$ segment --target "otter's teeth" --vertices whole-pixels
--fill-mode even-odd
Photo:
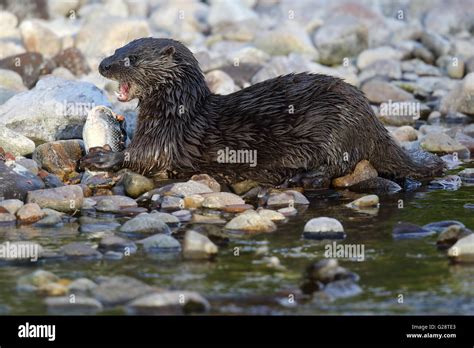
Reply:
[[[117,91],[114,91],[114,93],[118,98],[120,95],[121,94]]]

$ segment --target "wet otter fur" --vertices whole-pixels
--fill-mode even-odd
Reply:
[[[83,165],[95,169],[117,169],[125,167],[148,176],[165,171],[186,177],[196,173],[208,173],[230,182],[248,179],[271,185],[300,185],[315,187],[328,186],[331,179],[350,173],[359,161],[367,159],[382,176],[392,178],[429,177],[443,172],[444,164],[437,156],[425,154],[418,160],[399,147],[376,116],[362,92],[338,78],[312,73],[291,74],[270,79],[228,95],[216,95],[211,93],[197,61],[189,49],[179,42],[171,39],[142,38],[131,42],[100,62],[99,71],[104,76],[118,81],[120,85],[118,99],[124,101],[139,98],[139,112],[135,134],[128,148],[123,152],[94,151],[83,159]],[[230,150],[256,150],[257,164],[253,167],[246,163],[220,163],[219,156],[226,148]]]

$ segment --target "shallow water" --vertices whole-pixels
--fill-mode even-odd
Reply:
[[[46,261],[33,266],[0,265],[0,314],[46,314],[43,298],[36,294],[15,291],[17,278],[40,268],[51,271],[63,278],[75,279],[81,277],[93,279],[100,275],[128,275],[163,288],[196,290],[210,300],[213,314],[474,314],[474,265],[455,265],[450,263],[444,252],[436,249],[436,235],[418,239],[395,240],[392,236],[392,228],[399,220],[420,225],[440,220],[457,220],[474,230],[474,210],[462,207],[467,203],[474,203],[474,187],[464,186],[456,191],[422,189],[415,192],[380,196],[381,206],[375,214],[360,213],[345,207],[346,203],[361,195],[340,191],[306,192],[312,204],[284,223],[280,223],[277,232],[246,237],[231,236],[228,242],[219,242],[219,254],[216,260],[207,262],[182,261],[180,257],[149,255],[140,252],[118,261]],[[362,244],[365,249],[365,260],[340,260],[340,264],[359,275],[362,293],[352,297],[333,300],[318,297],[289,304],[287,295],[296,293],[302,279],[302,274],[307,265],[324,257],[324,246],[331,241],[309,241],[301,238],[304,224],[311,218],[319,216],[335,217],[343,224],[347,238],[337,243]],[[79,233],[77,221],[54,229],[25,227],[15,228],[0,227],[0,240],[34,240],[51,249],[57,249],[64,244],[74,241],[98,241],[99,234]],[[264,256],[277,256],[285,269],[275,269],[267,266],[263,260]],[[175,234],[179,240],[185,229],[178,229]],[[256,253],[266,246],[269,251],[264,255]],[[404,208],[398,208],[399,199],[403,200]],[[117,309],[103,313],[122,313]],[[403,303],[399,303],[399,294],[403,294]],[[234,255],[237,246],[241,255]],[[220,230],[216,226],[206,228]]]

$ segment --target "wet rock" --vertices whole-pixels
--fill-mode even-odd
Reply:
[[[177,218],[179,222],[187,222],[191,220],[192,218],[192,213],[188,210],[180,210],[172,213],[172,217],[173,216]]]
[[[293,190],[289,190],[279,193],[274,193],[270,194],[266,203],[268,207],[282,206],[284,205],[288,206],[299,205],[309,205],[310,203],[308,199],[301,193],[297,191]]]
[[[62,226],[63,222],[62,219],[63,213],[61,213],[51,209],[46,208],[41,210],[43,212],[45,216],[35,223],[34,226],[39,227],[58,227]]]
[[[9,56],[0,60],[0,69],[8,69],[16,72],[22,77],[24,85],[29,89],[35,86],[40,76],[49,73],[54,69],[54,65],[49,61],[44,59],[40,53],[32,52],[28,52],[10,56]]]
[[[154,211],[149,214],[156,218],[162,220],[164,223],[169,224],[177,224],[180,222],[178,218],[175,216],[171,214]]]
[[[63,296],[67,294],[68,293],[68,289],[66,285],[59,283],[50,283],[43,286],[38,287],[37,291],[39,295],[44,296]]]
[[[91,280],[87,278],[80,278],[71,282],[68,286],[69,292],[72,294],[77,294],[75,293],[83,294],[87,293],[91,291],[97,287],[97,284]]]
[[[225,229],[229,230],[240,231],[247,233],[274,232],[277,228],[273,221],[261,215],[254,211],[249,210],[235,217],[231,220],[225,225]]]
[[[3,208],[7,212],[11,214],[16,214],[16,213],[24,204],[21,200],[15,199],[6,199],[8,200],[4,200],[0,201],[0,208]]]
[[[202,207],[212,209],[222,209],[229,205],[245,204],[245,201],[239,196],[235,194],[228,192],[215,192],[211,193],[202,194],[205,200],[202,203]]]
[[[388,102],[390,100],[394,102],[408,101],[413,100],[413,95],[394,85],[386,81],[379,79],[375,78],[370,80],[363,84],[361,89],[368,98],[370,102],[379,104],[380,103]]]
[[[446,249],[450,247],[456,243],[460,239],[472,233],[473,232],[466,228],[459,225],[452,225],[443,229],[440,233],[437,239],[437,244],[438,248],[442,249]]]
[[[381,60],[389,60],[387,59],[400,60],[402,57],[402,52],[389,46],[379,46],[381,47],[372,48],[362,51],[359,55],[357,59],[357,66],[361,71],[375,62]]]
[[[163,234],[157,234],[138,241],[137,244],[142,244],[146,252],[181,252],[181,246],[178,240],[171,236]]]
[[[115,235],[110,235],[112,236],[107,236],[101,239],[99,243],[98,249],[102,252],[113,251],[118,252],[124,254],[128,254],[135,253],[137,249],[136,244],[129,240]]]
[[[343,227],[341,223],[337,220],[333,218],[325,217],[320,217],[318,218],[314,218],[310,220],[305,224],[303,233],[303,237],[307,239],[315,239],[319,240],[326,239],[343,239],[346,235]]]
[[[40,80],[34,89],[16,95],[0,106],[0,124],[5,126],[31,139],[45,142],[63,139],[80,138],[82,134],[82,127],[86,119],[88,111],[96,105],[111,106],[104,92],[89,83],[62,79],[57,77],[49,76]]]
[[[474,137],[468,135],[460,132],[458,132],[455,137],[454,139],[462,145],[466,147],[472,155],[473,152],[474,154]]]
[[[241,195],[258,186],[258,183],[252,180],[245,180],[240,182],[239,182],[232,185],[232,189],[237,195]]]
[[[84,155],[84,144],[82,140],[60,140],[39,145],[34,151],[33,158],[38,164],[40,166],[47,171],[56,175],[64,180],[67,180],[71,174],[75,174],[78,168],[78,162]]]
[[[47,271],[39,269],[30,274],[20,277],[17,282],[17,289],[23,291],[33,291],[37,289],[37,288],[46,284],[57,282],[59,279],[54,273]]]
[[[140,195],[153,189],[154,185],[153,180],[139,174],[130,172],[125,175],[123,182],[124,187],[126,192],[129,197],[136,198],[140,196]]]
[[[314,292],[323,290],[331,283],[343,280],[347,280],[355,283],[359,280],[359,276],[343,267],[339,266],[338,261],[332,258],[330,259],[323,259],[308,266],[303,276],[304,280],[301,288],[304,293],[309,294]]]
[[[111,53],[118,47],[122,47],[124,43],[122,38],[127,37],[127,42],[140,38],[150,36],[150,29],[146,20],[142,19],[129,19],[114,17],[110,17],[105,21],[99,18],[87,21],[81,28],[76,37],[76,47],[82,51],[87,56],[105,56]]]
[[[451,45],[449,41],[444,36],[437,34],[439,33],[424,31],[421,36],[421,43],[433,53],[437,57],[448,54]]]
[[[411,60],[403,61],[402,64],[402,71],[405,73],[414,73],[419,76],[441,76],[441,73],[439,69],[431,65],[426,63],[419,59],[413,59]]]
[[[347,207],[354,208],[358,208],[362,209],[365,208],[378,207],[379,203],[379,197],[376,195],[368,195],[357,199],[346,205]]]
[[[278,213],[279,213],[285,216],[286,217],[297,215],[298,211],[293,207],[288,207],[284,208],[278,209]]]
[[[20,158],[22,157],[15,159],[15,163],[25,168],[32,173],[36,175],[38,175],[39,171],[38,165],[34,160],[26,158]]]
[[[452,226],[458,226],[462,228],[466,228],[464,224],[458,221],[454,220],[442,220],[444,221],[440,221],[427,224],[423,226],[423,228],[432,231],[439,233],[443,231],[445,229]]]
[[[220,192],[221,188],[220,184],[213,178],[207,174],[196,174],[191,177],[191,181],[192,180],[196,182],[201,183],[207,186],[214,192]]]
[[[184,207],[188,209],[193,209],[200,208],[202,205],[203,200],[204,202],[204,197],[200,195],[194,194],[195,195],[191,195],[184,198]]]
[[[327,65],[341,64],[344,58],[355,56],[368,47],[368,31],[366,26],[360,21],[353,17],[339,16],[332,18],[325,22],[323,26],[317,30],[314,36],[314,42],[320,54],[320,62]]]
[[[456,190],[460,188],[462,184],[461,178],[459,176],[455,175],[449,175],[444,177],[435,179],[431,181],[430,182],[428,187],[431,189],[439,189],[452,190]]]
[[[185,234],[183,242],[183,255],[185,259],[208,259],[212,258],[216,255],[218,251],[218,247],[207,237],[197,232],[191,230],[187,230]]]
[[[53,57],[53,61],[56,63],[56,66],[65,68],[69,71],[76,76],[80,76],[89,74],[91,70],[89,66],[85,57],[80,50],[74,47],[70,47],[61,51]]]
[[[206,312],[210,309],[210,305],[208,301],[196,292],[186,291],[167,291],[165,292],[155,293],[138,298],[130,303],[127,307],[128,311],[135,315],[175,315]]]
[[[50,297],[45,299],[45,303],[47,308],[48,314],[53,315],[93,315],[103,310],[102,304],[98,301],[92,298],[80,296],[74,296],[74,303],[69,296],[64,296],[60,297]]]
[[[463,183],[470,184],[474,184],[474,168],[468,168],[463,170],[458,173],[459,177],[462,181]]]
[[[213,192],[207,185],[192,180],[186,181],[188,182],[178,183],[172,184],[169,190],[170,193],[176,195],[185,197],[196,194],[209,193]]]
[[[392,134],[396,140],[397,139],[399,142],[410,141],[416,141],[418,138],[418,134],[416,130],[413,127],[409,126],[402,126],[393,131]]]
[[[43,180],[45,187],[46,188],[54,188],[64,186],[64,184],[59,177],[53,174],[48,173],[47,171],[41,170],[38,172],[38,176]]]
[[[222,210],[226,212],[233,213],[241,213],[245,211],[250,209],[251,211],[253,208],[253,206],[249,204],[237,204],[235,205],[231,205],[225,206]]]
[[[404,222],[398,222],[394,227],[392,233],[395,239],[418,238],[422,238],[436,233],[430,229],[425,228],[415,224]]]
[[[205,75],[206,82],[208,86],[212,93],[217,94],[226,95],[234,92],[238,90],[238,89],[233,80],[228,74],[223,71],[219,70],[215,70],[210,72]]]
[[[137,279],[126,276],[116,276],[114,277],[102,277],[98,279],[97,278],[98,286],[92,290],[94,297],[104,305],[107,306],[112,306],[121,305],[131,301],[137,298],[149,294],[155,290],[150,286]]]
[[[361,71],[359,78],[360,81],[363,82],[371,79],[377,77],[384,79],[393,79],[397,80],[402,78],[402,74],[401,65],[400,61],[389,59],[383,60],[378,60],[374,62]]]
[[[318,57],[318,53],[311,41],[306,31],[301,27],[295,23],[290,22],[282,26],[278,26],[274,29],[271,30],[257,31],[254,41],[255,47],[271,55],[277,56],[281,55],[285,56],[291,53],[295,53],[304,54],[316,60]]]
[[[161,202],[161,207],[162,209],[171,211],[172,210],[180,210],[184,208],[185,207],[184,202],[182,198],[174,196],[164,196]]]
[[[62,253],[67,257],[73,259],[77,259],[96,260],[102,258],[102,254],[98,251],[87,244],[82,242],[75,242],[64,245],[61,249]]]
[[[372,166],[367,160],[363,160],[358,163],[352,173],[342,177],[337,178],[332,180],[332,185],[335,187],[341,187],[339,188],[348,187],[354,185],[366,180],[376,178],[378,175],[377,171]]]
[[[248,20],[253,20],[258,18],[257,14],[250,8],[249,3],[243,0],[224,0],[222,1],[218,1],[212,4],[209,14],[208,19],[208,23],[213,26],[222,25],[231,22],[238,22]],[[232,16],[228,16],[231,12]]]
[[[38,52],[42,54],[46,57],[52,57],[60,51],[61,47],[61,42],[59,36],[50,29],[48,27],[47,22],[39,19],[24,20],[19,27],[24,45],[27,50],[33,52]]]
[[[359,182],[357,184],[350,186],[350,190],[354,192],[366,193],[370,192],[380,194],[392,194],[401,191],[402,187],[396,183],[392,181],[380,177],[376,177],[370,179]]]
[[[448,256],[452,259],[457,262],[474,262],[474,234],[469,234],[469,235],[458,240],[452,247],[448,249]]]
[[[166,224],[160,217],[155,214],[141,214],[127,221],[120,229],[121,232],[125,233],[136,234],[134,233],[143,234],[161,233],[170,234],[171,232],[169,228]]]
[[[282,221],[286,219],[285,215],[277,211],[272,210],[268,209],[260,209],[257,211],[260,216],[266,219],[273,221]]]
[[[464,61],[460,60],[458,60],[455,65],[452,63],[447,66],[447,72],[448,76],[454,79],[462,79],[464,75],[465,67]]]
[[[457,152],[459,158],[469,158],[469,153],[468,149],[457,141],[453,139],[448,135],[444,133],[429,133],[421,140],[420,144],[423,149],[430,152],[440,154],[447,154]]]
[[[13,225],[16,223],[16,219],[15,215],[8,213],[1,213],[0,211],[0,226],[3,225]]]
[[[132,208],[137,207],[137,202],[133,199],[129,197],[116,195],[113,195],[109,196],[94,196],[90,198],[90,199],[94,201],[98,204],[104,201],[109,202],[106,204],[114,205],[112,206],[118,207],[121,209],[128,208]]]
[[[15,168],[7,166],[3,161],[0,161],[0,196],[4,199],[17,199],[24,200],[28,191],[36,190],[44,188],[44,184],[42,180],[34,174],[30,173],[25,169],[25,172],[17,170]]]
[[[31,224],[36,222],[41,219],[44,215],[44,213],[41,209],[39,205],[35,203],[28,203],[24,205],[16,212],[16,213],[19,223],[24,224]]]
[[[83,192],[80,186],[76,185],[71,185],[55,188],[32,191],[28,192],[27,199],[26,199],[28,203],[37,203],[42,208],[48,208],[67,213],[81,209],[83,201]]]

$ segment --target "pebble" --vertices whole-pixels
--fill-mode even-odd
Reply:
[[[115,235],[110,235],[112,236],[107,236],[101,239],[99,243],[98,249],[102,252],[113,251],[118,252],[122,254],[128,254],[135,253],[137,249],[136,244],[129,240]]]
[[[418,140],[418,134],[416,130],[411,126],[405,125],[407,126],[402,126],[396,129],[391,133],[395,138],[396,139],[401,142],[410,141],[414,141]]]
[[[453,139],[445,133],[429,133],[421,140],[420,144],[423,149],[429,152],[441,154],[458,153],[458,157],[462,159],[469,155],[468,149],[457,141]]]
[[[286,220],[286,219],[285,215],[280,212],[268,209],[260,209],[256,212],[258,212],[258,214],[264,218],[268,219],[272,221],[281,221]]]
[[[401,51],[389,46],[379,46],[381,47],[371,48],[363,51],[358,55],[357,62],[357,66],[361,71],[375,62],[381,60],[386,60],[390,59],[399,60],[403,57]]]
[[[35,145],[33,141],[17,132],[13,131],[6,127],[2,126],[0,129],[0,145],[6,152],[10,152],[16,156],[23,156],[31,154],[35,150]]]
[[[35,203],[28,203],[24,205],[16,212],[16,215],[19,223],[24,224],[30,224],[34,223],[43,218],[44,214],[39,205]]]
[[[157,234],[138,241],[136,243],[143,245],[146,252],[181,252],[181,246],[178,240],[171,236],[163,234]]]
[[[333,218],[325,217],[318,217],[310,220],[305,224],[303,233],[303,237],[307,239],[315,239],[319,240],[326,239],[344,239],[346,235],[343,227],[341,223],[337,220]]]
[[[123,184],[127,195],[133,198],[137,198],[144,193],[149,191],[154,188],[154,184],[153,180],[139,174],[130,172],[125,175],[123,180]]]
[[[59,279],[54,273],[40,269],[30,274],[19,277],[17,281],[17,289],[23,291],[36,291],[37,287],[43,286],[47,284],[57,282]]]
[[[474,234],[469,234],[469,235],[458,240],[453,246],[448,249],[448,256],[452,259],[457,262],[474,262]]]
[[[62,296],[60,297],[49,297],[45,299],[45,303],[47,308],[48,314],[53,315],[93,315],[103,310],[102,304],[98,301],[92,298],[80,296],[74,296],[74,303],[69,296]]]
[[[193,214],[192,218],[190,222],[194,224],[225,224],[227,221],[214,214],[205,215],[197,214]]]
[[[24,20],[19,27],[21,33],[23,44],[28,51],[41,53],[46,57],[51,57],[58,53],[61,49],[61,42],[59,36],[50,29],[48,27],[48,22],[38,19],[32,19],[30,20]]]
[[[374,78],[364,83],[361,88],[362,92],[366,95],[370,102],[378,104],[387,102],[390,100],[393,102],[413,101],[413,95],[398,87],[386,81],[380,79]]]
[[[208,186],[200,182],[192,181],[194,180],[190,180],[186,182],[172,184],[169,190],[170,193],[179,196],[185,197],[198,194],[209,193],[213,192]]]
[[[376,195],[368,195],[357,199],[346,205],[347,207],[352,208],[365,208],[378,207],[379,203],[379,197]]]
[[[96,204],[96,205],[102,202],[102,201],[106,201],[106,203],[102,203],[104,207],[105,206],[110,206],[117,207],[121,209],[128,208],[133,208],[137,207],[137,202],[133,199],[129,197],[116,195],[112,195],[110,196],[94,196],[89,198],[97,203]]]
[[[247,211],[235,217],[226,224],[224,228],[228,230],[241,231],[247,233],[274,232],[277,228],[276,225],[270,219],[266,218],[258,213],[254,211]]]
[[[437,232],[430,229],[425,228],[415,224],[404,222],[398,222],[393,228],[392,234],[395,239],[416,238],[422,238],[433,234]]]
[[[237,195],[241,195],[258,186],[258,183],[252,180],[245,180],[243,181],[242,181],[232,184],[232,189]]]
[[[206,299],[196,292],[188,291],[166,291],[164,292],[150,294],[136,299],[127,305],[127,310],[134,315],[175,315],[207,312],[210,308],[210,304]]]
[[[213,192],[220,192],[221,190],[221,185],[213,178],[207,174],[196,174],[191,177],[191,180],[205,185],[209,187]]]
[[[15,164],[15,165],[11,167],[6,165],[4,161],[0,161],[0,197],[7,199],[19,199],[24,201],[29,191],[41,189],[45,187],[44,182],[37,176],[30,172],[25,167],[23,172],[18,170],[19,166]]]
[[[68,286],[69,292],[72,294],[80,293],[84,294],[90,292],[95,288],[97,287],[97,284],[91,280],[87,278],[78,278],[70,283]]]
[[[39,190],[28,192],[27,199],[27,203],[37,203],[42,208],[48,208],[63,212],[69,213],[81,209],[83,201],[83,191],[79,185],[72,185],[55,188]]]
[[[169,228],[166,224],[160,217],[155,214],[141,214],[127,221],[120,227],[120,231],[124,233],[131,234],[144,234],[161,233],[170,234],[171,232]]]
[[[183,245],[183,255],[185,259],[209,259],[214,257],[218,253],[218,248],[208,237],[201,234],[191,230],[187,230],[184,236]]]
[[[161,207],[162,209],[171,211],[172,210],[180,210],[184,208],[185,206],[184,201],[182,198],[174,196],[164,196],[161,202]]]
[[[97,260],[102,258],[102,254],[98,251],[87,244],[83,242],[74,242],[65,245],[60,249],[63,254],[67,257],[73,259]]]
[[[200,195],[196,194],[194,194],[184,198],[184,204],[185,208],[190,209],[194,209],[199,208],[201,207],[204,200],[204,197]]]
[[[173,215],[168,213],[165,213],[154,211],[149,214],[156,218],[162,220],[164,223],[169,224],[177,224],[181,221],[177,217]]]
[[[460,239],[472,233],[472,232],[464,227],[457,225],[452,225],[443,229],[440,233],[437,239],[437,244],[438,248],[442,249],[446,249],[450,247],[456,243]]]
[[[239,196],[235,194],[228,192],[214,192],[212,193],[208,193],[202,194],[204,200],[201,205],[205,208],[214,209],[222,209],[229,205],[236,205],[245,204],[245,201]]]
[[[191,220],[192,218],[192,213],[188,210],[180,210],[172,213],[171,215],[177,218],[179,222],[187,222]]]
[[[0,207],[5,209],[5,210],[11,214],[16,214],[16,213],[24,204],[21,200],[15,199],[6,199],[8,200],[4,200],[0,201]]]
[[[137,279],[127,276],[115,276],[113,277],[101,277],[95,281],[99,284],[92,291],[93,296],[105,306],[116,306],[125,304],[137,298],[153,292],[154,288]]]
[[[219,70],[214,70],[209,72],[205,75],[205,79],[208,86],[211,92],[215,94],[225,95],[230,94],[238,90],[238,88],[235,84],[233,79],[228,74],[223,71]]]
[[[298,212],[296,208],[292,207],[286,207],[284,208],[278,209],[278,211],[277,212],[285,216],[286,217],[293,216],[297,215]]]
[[[38,164],[42,168],[51,173],[56,175],[65,181],[73,174],[77,175],[77,163],[84,155],[84,144],[82,140],[61,140],[59,141],[51,142],[39,145],[34,151],[33,158]]]
[[[309,205],[310,203],[308,199],[301,193],[297,191],[293,190],[286,190],[288,191],[277,193],[271,193],[266,203],[267,207],[276,207],[286,205],[286,206],[293,205]]]
[[[371,164],[366,160],[361,160],[356,166],[353,173],[332,180],[332,186],[341,188],[348,187],[369,179],[376,178],[378,174]]]
[[[16,219],[15,215],[8,213],[0,213],[0,226],[3,225],[9,225],[14,224],[16,223]]]

